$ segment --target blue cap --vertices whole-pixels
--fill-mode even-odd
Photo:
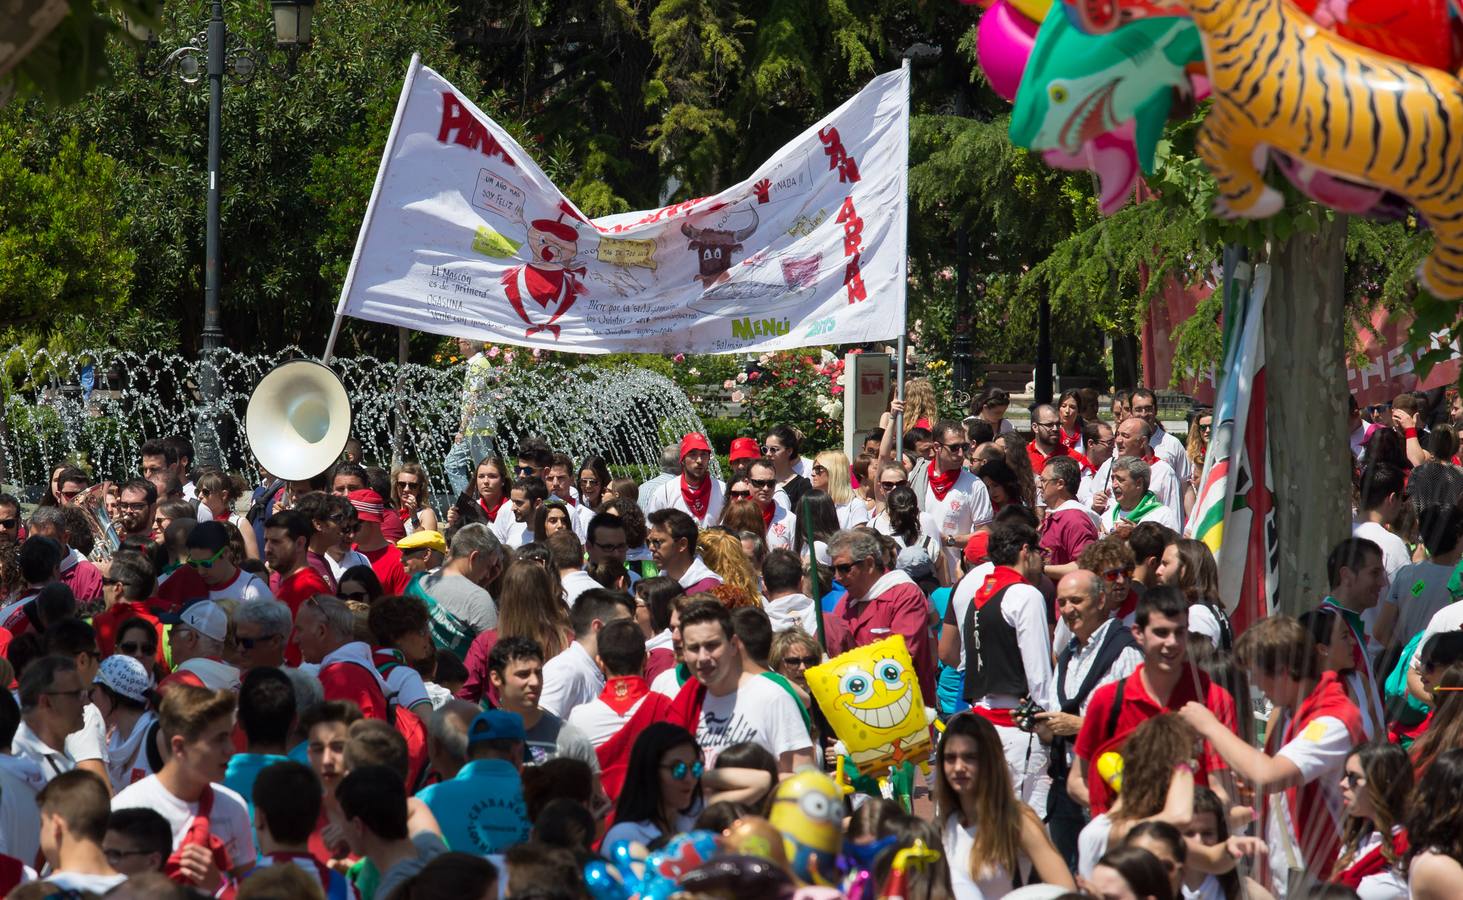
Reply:
[[[468,730],[467,739],[469,748],[480,742],[494,740],[525,740],[526,736],[522,718],[519,714],[500,710],[490,710],[479,713],[473,720]]]

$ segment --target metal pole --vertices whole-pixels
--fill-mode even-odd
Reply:
[[[906,335],[900,334],[897,341],[896,386],[897,395],[902,404],[904,399],[905,377]],[[903,424],[903,414],[902,410],[893,418],[893,426],[895,430],[896,460],[902,462],[904,433]]]
[[[218,467],[221,462],[217,431],[217,404],[221,400],[215,355],[221,348],[223,335],[220,323],[220,188],[219,184],[222,88],[227,37],[222,0],[213,0],[207,35],[207,72],[209,83],[208,157],[208,182],[206,212],[206,252],[204,316],[201,346],[200,388],[202,395],[203,409],[198,422],[198,450],[201,464]]]
[[[904,399],[906,346],[908,325],[907,314],[907,306],[901,304],[904,308],[904,317],[903,327],[897,341],[896,382],[897,396],[902,403]],[[895,438],[896,460],[903,463],[903,415],[902,411],[894,417],[892,424],[895,429]],[[906,193],[902,224],[905,234],[905,243],[907,255],[908,212],[907,172],[906,174]],[[911,72],[911,60],[907,51],[902,60],[901,67],[907,73]],[[907,121],[910,114],[910,100],[907,92],[905,116]],[[904,278],[900,278],[900,290],[905,291]],[[901,273],[907,273],[907,259]]]

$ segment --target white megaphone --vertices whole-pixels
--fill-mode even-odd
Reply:
[[[276,478],[293,481],[307,480],[321,474],[335,464],[343,451],[351,431],[351,413],[349,399],[342,383],[332,369],[316,361],[300,359],[283,363],[267,374],[256,387],[248,402],[245,425],[249,445],[261,465]]]

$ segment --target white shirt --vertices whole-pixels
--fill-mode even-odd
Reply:
[[[210,590],[209,599],[216,601],[227,599],[242,603],[253,600],[272,600],[276,599],[265,581],[252,573],[240,569],[233,580],[226,585],[218,587],[209,585]]]
[[[491,529],[501,542],[507,544],[513,527],[516,523],[511,500],[501,505],[490,524]]]
[[[65,744],[67,754],[78,762],[90,760],[100,760],[105,764],[109,760],[106,724],[98,708],[93,703],[87,703],[83,710],[84,723],[81,729],[67,736]]]
[[[561,583],[563,590],[565,603],[572,609],[580,595],[587,591],[604,587],[581,569],[561,574]]]
[[[622,716],[602,700],[597,697],[593,700],[573,708],[567,718],[567,722],[584,733],[596,748],[610,740],[625,725],[644,702],[644,697],[634,703]]]
[[[1171,509],[1164,505],[1160,504],[1145,515],[1142,519],[1134,522],[1153,522],[1169,528],[1177,532],[1181,532],[1181,525]],[[1116,501],[1110,501],[1108,506],[1102,515],[1102,532],[1106,534],[1111,533],[1115,526],[1120,509]]]
[[[804,622],[813,618],[812,613],[814,605],[813,599],[802,593],[792,593],[773,599],[763,599],[763,607],[768,615],[774,633],[791,630],[795,627],[802,627]],[[816,634],[814,630],[808,634]]]
[[[359,565],[371,566],[370,560],[358,551],[348,550],[338,562],[330,553],[322,554],[331,570],[334,580],[338,583],[346,570]]]
[[[155,774],[121,790],[112,800],[111,809],[116,810],[130,808],[150,808],[161,814],[171,827],[175,850],[186,835],[198,811],[198,803],[185,802],[167,790]],[[247,806],[239,794],[221,784],[213,783],[213,805],[208,818],[211,833],[222,841],[230,859],[238,864],[254,858],[252,827]]]
[[[866,524],[869,520],[867,508],[861,497],[855,496],[848,502],[837,506],[836,511],[841,529],[849,529],[861,524]]]
[[[43,880],[61,890],[87,891],[96,894],[102,894],[127,880],[128,876],[121,874],[106,875],[60,872],[53,872],[46,875]]]
[[[1149,489],[1172,514],[1175,521],[1183,523],[1183,492],[1182,485],[1174,471],[1167,463],[1161,459],[1150,464],[1150,476]],[[1100,490],[1109,490],[1108,511],[1117,505],[1111,494],[1111,471],[1116,456],[1104,462],[1091,479],[1085,479],[1079,487],[1078,502],[1091,508],[1093,495]],[[1180,526],[1169,526],[1178,530]]]
[[[570,642],[565,650],[544,663],[542,673],[542,688],[538,706],[560,718],[567,718],[570,711],[581,704],[594,700],[605,687],[605,679],[597,664],[578,640]]]
[[[950,815],[946,821],[942,836],[943,849],[948,862],[951,883],[956,900],[982,900],[1003,897],[1013,891],[1013,878],[1002,866],[994,866],[979,882],[971,878],[970,856],[974,848],[974,840],[977,826],[968,828],[960,825],[958,815]],[[1018,857],[1018,867],[1025,869],[1029,867],[1029,861],[1023,854]]]
[[[1409,889],[1405,879],[1394,870],[1388,869],[1380,873],[1363,877],[1356,890],[1361,900],[1405,900],[1409,895]],[[1375,830],[1358,844],[1358,849],[1353,861],[1362,857],[1379,847],[1382,843],[1381,833]]]
[[[724,503],[726,490],[724,483],[708,474],[707,478],[710,482],[710,493],[704,517],[697,518],[686,503],[682,495],[681,483],[684,476],[676,476],[658,487],[642,504],[646,514],[662,509],[676,509],[690,514],[700,527],[710,526],[719,521]]]
[[[1363,456],[1366,448],[1366,439],[1377,426],[1368,423],[1362,422],[1356,430],[1351,433],[1349,440],[1351,452],[1359,462]]]
[[[1169,465],[1182,483],[1186,483],[1192,474],[1192,464],[1188,457],[1185,445],[1159,425],[1150,439],[1150,447],[1158,458]]]
[[[203,657],[194,657],[175,667],[175,674],[185,672],[193,674],[210,690],[226,690],[237,691],[240,685],[241,675],[238,668],[220,660]]]
[[[1051,632],[1047,624],[1046,601],[1038,589],[1026,583],[1019,583],[1007,587],[1000,599],[1001,618],[1015,630],[1029,697],[1050,709],[1049,700],[1052,695],[1053,674]],[[992,709],[1015,708],[1021,698],[1008,695],[990,694],[975,701],[974,705]],[[963,618],[959,624],[963,642]]]
[[[1359,522],[1353,524],[1352,536],[1369,540],[1377,544],[1381,549],[1383,557],[1383,565],[1388,581],[1379,592],[1379,603],[1361,614],[1369,636],[1373,634],[1377,611],[1382,603],[1387,599],[1389,587],[1400,569],[1411,562],[1411,555],[1405,542],[1379,523],[1369,522]]]
[[[983,482],[971,472],[962,469],[955,483],[942,500],[936,498],[933,488],[926,486],[922,507],[929,519],[923,520],[926,528],[936,529],[926,533],[943,545],[943,537],[970,534],[979,526],[991,521],[993,514],[988,492]],[[962,548],[944,548],[947,571],[953,572],[958,570]]]
[[[1070,658],[1060,686],[1068,697],[1074,696],[1083,684],[1096,660],[1098,650],[1104,641],[1110,629],[1125,627],[1116,619],[1110,617],[1091,634],[1086,644],[1078,646]],[[1081,702],[1077,715],[1085,715],[1087,707],[1097,687],[1123,679],[1132,674],[1143,660],[1141,652],[1135,647],[1124,647],[1106,673],[1101,676],[1094,686],[1094,690]],[[1053,692],[1048,704],[1049,708],[1054,710],[1060,707],[1054,680]]]
[[[758,675],[744,675],[737,690],[723,696],[716,696],[707,691],[697,724],[696,735],[706,767],[714,767],[720,752],[730,746],[749,741],[762,745],[778,759],[785,752],[811,749],[812,743],[798,704],[789,693],[768,678]]]
[[[1422,650],[1430,639],[1436,634],[1463,629],[1463,603],[1453,603],[1436,612],[1429,621],[1417,646],[1410,661],[1410,668],[1414,671],[1420,671]]]
[[[34,861],[39,848],[40,819],[35,797],[47,780],[40,767],[32,758],[0,754],[0,852],[24,861]]]
[[[1084,878],[1090,878],[1097,862],[1106,853],[1113,823],[1109,815],[1105,812],[1095,817],[1078,833],[1078,864],[1076,874]]]
[[[1209,640],[1216,649],[1220,647],[1222,640],[1222,626],[1210,607],[1202,603],[1193,603],[1188,608],[1188,630],[1191,635],[1199,635]]]
[[[677,666],[672,666],[657,675],[650,685],[652,691],[674,699],[678,695],[683,685],[679,680],[677,672]]]
[[[393,696],[398,707],[409,709],[423,702],[432,702],[431,696],[420,673],[411,666],[403,663],[393,666],[384,677],[388,688],[386,695],[389,699]]]
[[[774,503],[773,515],[766,530],[765,537],[768,550],[779,549],[793,549],[797,520],[796,516],[783,507]]]
[[[719,584],[723,582],[722,578],[708,567],[699,556],[696,556],[677,582],[684,588],[688,588],[695,584],[708,578],[713,579]]]
[[[994,564],[987,561],[978,565],[964,576],[956,585],[952,591],[950,602],[950,606],[953,617],[953,625],[956,629],[961,641],[958,670],[964,672],[966,668],[966,652],[964,644],[963,624],[976,592],[995,568]]]
[[[1278,751],[1276,757],[1287,759],[1299,769],[1304,783],[1318,781],[1326,809],[1313,814],[1313,828],[1328,827],[1320,824],[1321,817],[1329,815],[1331,830],[1339,837],[1344,816],[1344,811],[1339,781],[1347,758],[1354,746],[1348,730],[1340,719],[1324,715],[1311,720],[1301,731]],[[1285,792],[1278,792],[1269,797],[1270,814],[1265,825],[1271,865],[1271,891],[1277,899],[1286,897],[1288,868],[1306,869],[1299,838]],[[1283,731],[1288,725],[1290,714],[1286,712],[1275,726]]]
[[[145,736],[157,718],[150,709],[141,715],[128,735],[124,737],[116,730],[108,736],[108,772],[114,792],[152,773],[144,746]]]
[[[26,722],[22,719],[12,740],[11,752],[16,756],[31,760],[38,768],[44,781],[48,782],[57,775],[74,770],[76,766],[75,761],[65,749],[59,751],[46,744],[31,730]]]

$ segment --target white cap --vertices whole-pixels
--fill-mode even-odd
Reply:
[[[228,615],[222,607],[210,600],[204,600],[191,604],[178,615],[178,622],[189,627],[211,639],[221,642],[226,641],[229,622]]]

